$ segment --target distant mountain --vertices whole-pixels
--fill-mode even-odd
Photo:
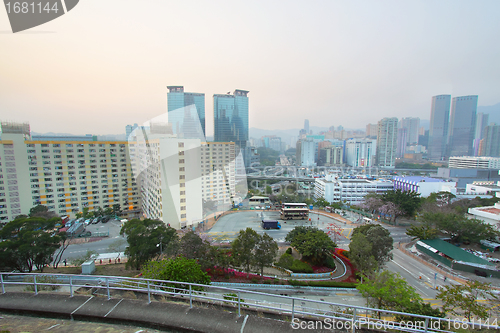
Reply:
[[[488,122],[490,123],[494,122],[495,123],[500,124],[500,103],[497,103],[497,104],[489,106],[478,106],[477,110],[478,114],[480,112],[484,113],[489,114],[489,118]]]

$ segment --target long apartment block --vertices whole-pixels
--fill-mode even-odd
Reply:
[[[40,140],[31,140],[28,124],[10,124],[2,123],[2,133],[0,145],[0,220],[10,221],[20,214],[28,214],[31,208],[41,203],[59,215],[68,215],[72,216],[86,208],[91,211],[99,207],[104,208],[119,204],[121,209],[133,213],[139,212],[141,204],[141,196],[133,176],[127,142],[123,141],[94,141]]]

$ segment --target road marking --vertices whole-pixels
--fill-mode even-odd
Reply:
[[[248,315],[246,315],[243,322],[240,332],[241,333],[243,333],[244,328],[246,324],[247,318],[248,320]]]
[[[93,296],[92,295],[89,299],[82,304],[76,309],[71,313],[71,315],[75,313],[77,311],[82,307],[93,298],[95,297]]]
[[[120,300],[109,312],[105,315],[104,316],[104,317],[108,317],[106,316],[111,313],[123,300],[124,299],[120,299]]]

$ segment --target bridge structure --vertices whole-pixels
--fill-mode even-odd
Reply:
[[[229,288],[221,286],[151,279],[110,276],[76,275],[32,273],[0,273],[0,310],[9,311],[21,310],[25,312],[52,313],[59,316],[64,315],[88,318],[141,322],[151,322],[155,325],[175,327],[203,332],[214,332],[243,331],[247,324],[250,331],[258,331],[293,332],[305,322],[322,323],[322,328],[328,323],[336,325],[330,327],[337,331],[386,330],[408,332],[452,332],[453,328],[466,326],[473,329],[480,327],[481,323],[419,315],[380,309],[265,293],[238,288]],[[345,291],[351,289],[314,287],[316,289]],[[260,320],[264,312],[274,318],[270,321]],[[500,329],[500,326],[489,325],[489,329]],[[218,316],[214,311],[214,307],[219,307]],[[19,292],[20,287],[24,287],[27,292]],[[124,295],[132,295],[133,301]],[[289,286],[289,288],[311,288]]]

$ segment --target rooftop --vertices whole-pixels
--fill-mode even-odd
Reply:
[[[422,182],[444,182],[444,180],[442,179],[432,178],[428,177],[414,176],[396,176],[392,178],[394,179],[392,180],[416,184]]]

